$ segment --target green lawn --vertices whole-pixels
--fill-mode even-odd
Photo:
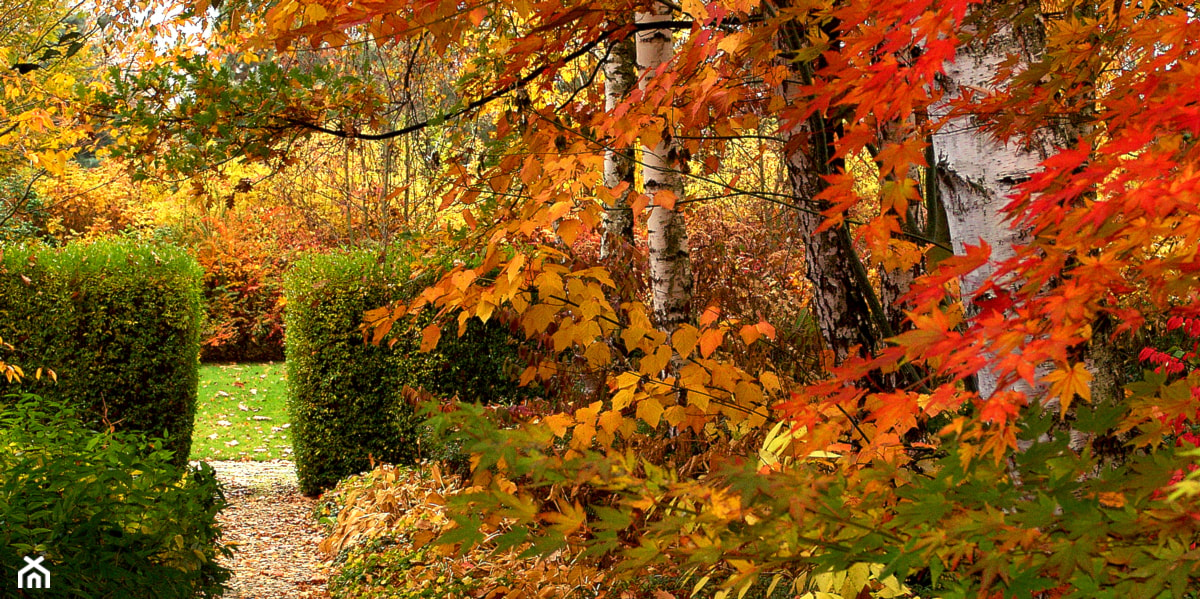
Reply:
[[[266,460],[292,457],[289,419],[286,410],[286,376],[284,363],[201,365],[199,393],[191,460]]]

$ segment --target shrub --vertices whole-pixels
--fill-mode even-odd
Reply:
[[[565,550],[543,557],[521,555],[531,547],[526,543],[512,544],[504,522],[479,522],[488,540],[467,549],[456,543],[440,544],[439,538],[453,538],[456,526],[447,514],[447,502],[452,504],[465,489],[460,479],[442,473],[436,466],[420,470],[383,464],[364,474],[346,478],[322,498],[316,514],[328,533],[319,548],[333,561],[328,590],[334,599],[452,599],[474,597],[620,597],[624,599],[657,599],[663,597],[694,597],[708,599],[721,595],[717,584],[697,585],[697,576],[687,574],[687,567],[660,567],[639,569],[625,580],[611,576],[611,570],[598,560]],[[774,585],[766,578],[744,595],[750,599],[794,597],[792,582]],[[826,593],[818,596],[840,599],[838,595]]]
[[[403,255],[381,263],[372,252],[308,255],[298,261],[286,276],[286,346],[289,388],[289,411],[293,420],[293,444],[301,490],[311,495],[334,485],[341,478],[368,468],[372,459],[397,463],[411,463],[430,448],[422,447],[419,419],[403,396],[404,387],[419,388],[439,396],[489,403],[511,399],[520,393],[515,382],[516,341],[507,328],[493,322],[470,321],[463,337],[446,336],[434,352],[420,353],[420,330],[434,318],[429,313],[397,323],[392,332],[395,344],[365,344],[359,328],[365,311],[395,300],[411,299],[426,285],[424,280],[410,280],[407,259]]]
[[[0,222],[0,242],[12,242],[42,238],[46,237],[47,224],[50,219],[47,209],[47,202],[28,178],[13,173],[0,178],[0,213],[9,217]]]
[[[581,581],[597,578],[599,571],[591,564],[576,563],[566,551],[547,559],[519,557],[526,546],[501,546],[503,537],[462,554],[455,545],[438,545],[437,538],[454,526],[446,515],[446,503],[463,490],[457,478],[442,475],[436,467],[424,470],[382,465],[368,473],[347,478],[325,497],[318,513],[329,534],[319,547],[334,560],[328,589],[335,599],[375,599],[385,597],[403,599],[499,596],[568,596],[580,590]]]
[[[282,361],[284,355],[283,274],[287,266],[302,249],[320,245],[321,241],[317,236],[304,230],[304,223],[294,214],[281,207],[268,207],[256,204],[240,204],[218,216],[209,216],[186,227],[184,236],[204,270],[203,289],[208,326],[203,335],[201,359],[206,362]]]
[[[89,424],[168,437],[167,448],[173,451],[177,465],[185,462],[189,454],[197,391],[200,318],[200,269],[194,260],[175,247],[138,245],[124,240],[108,240],[85,245],[76,242],[60,249],[31,246],[5,247],[0,258],[0,338],[16,346],[17,360],[28,372],[44,366],[57,372],[57,382],[25,380],[42,394],[78,405]],[[0,382],[0,390],[13,385]]]
[[[141,434],[96,432],[86,427],[74,406],[27,395],[0,398],[0,481],[0,580],[12,585],[18,570],[25,566],[24,556],[42,555],[51,573],[51,589],[32,592],[28,596],[110,598],[219,596],[230,573],[214,560],[231,553],[220,543],[216,515],[225,503],[212,469],[205,464],[184,470],[172,464],[172,456],[159,440],[149,441]]]

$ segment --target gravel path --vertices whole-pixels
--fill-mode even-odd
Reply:
[[[327,570],[317,549],[323,535],[311,516],[315,501],[299,494],[293,462],[279,460],[264,462],[242,461],[210,461],[224,487],[230,504],[218,517],[227,542],[237,544],[235,556],[226,563],[234,572],[226,599],[326,599]]]

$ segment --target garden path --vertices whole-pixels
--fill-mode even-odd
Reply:
[[[327,568],[317,547],[323,536],[312,516],[315,501],[299,493],[293,462],[284,460],[262,462],[244,461],[209,461],[223,485],[230,505],[217,516],[224,533],[224,542],[237,544],[236,554],[225,563],[234,573],[225,599],[327,599]]]

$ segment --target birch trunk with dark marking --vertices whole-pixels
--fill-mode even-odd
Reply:
[[[1085,114],[1074,122],[1063,122],[1041,129],[1023,143],[1001,141],[984,131],[976,118],[968,115],[949,119],[934,137],[938,193],[944,203],[950,237],[956,254],[963,254],[965,245],[986,242],[991,250],[988,263],[960,279],[960,291],[968,316],[978,312],[971,300],[989,279],[1001,287],[1016,287],[1022,280],[994,280],[998,264],[1016,255],[1015,247],[1031,240],[1028,232],[1016,229],[1003,211],[1018,186],[1040,170],[1040,163],[1061,148],[1071,147],[1087,127]],[[961,98],[965,90],[992,89],[1002,64],[1018,72],[1034,63],[1045,48],[1043,27],[1037,22],[1031,25],[1002,27],[982,41],[978,40],[962,48],[954,61],[946,65],[942,86],[947,104]],[[1093,373],[1093,404],[1123,399],[1117,372],[1106,372],[1119,364],[1104,337],[1087,347],[1089,367]],[[1038,365],[1033,386],[1021,379],[1006,388],[1021,392],[1050,411],[1060,410],[1058,397],[1047,397],[1042,379],[1050,366]],[[976,373],[977,392],[985,399],[1000,390],[996,370],[986,367]],[[1062,426],[1068,435],[1070,449],[1078,451],[1093,443],[1093,435],[1074,429],[1068,416]],[[1014,465],[1009,472],[1017,483],[1021,478]],[[1033,442],[1023,441],[1017,445],[1023,451]],[[1114,458],[1099,451],[1106,461]]]
[[[693,283],[686,224],[683,215],[676,210],[674,205],[667,206],[657,201],[663,192],[671,192],[677,201],[684,199],[684,188],[681,174],[682,166],[674,141],[670,136],[670,123],[666,123],[664,137],[655,147],[642,147],[642,173],[645,192],[650,199],[647,227],[649,255],[649,270],[652,295],[652,305],[657,324],[663,331],[673,331],[678,325],[691,320],[691,303]],[[638,66],[642,74],[641,86],[643,90],[652,78],[656,69],[671,60],[674,51],[671,29],[649,29],[636,33],[636,54]],[[671,9],[662,3],[654,3],[654,12],[636,14],[635,22],[643,24],[671,20]]]
[[[852,349],[858,345],[860,353],[874,350],[879,338],[873,326],[870,303],[857,273],[863,269],[847,231],[842,225],[817,232],[825,218],[819,213],[830,206],[813,199],[826,185],[821,176],[837,169],[832,157],[834,133],[818,114],[801,123],[796,124],[784,132],[788,182],[795,201],[802,209],[799,213],[799,233],[805,248],[806,274],[812,286],[810,306],[823,339],[837,364],[852,356]],[[790,28],[784,26],[776,43],[781,50],[781,60],[786,62],[794,75],[783,84],[782,94],[789,104],[802,100],[797,92],[800,82],[808,79],[802,70],[808,67],[791,59],[801,47],[804,38]]]
[[[1029,240],[1027,233],[1014,228],[1003,210],[1017,186],[1037,172],[1040,163],[1052,150],[1055,133],[1048,129],[1030,148],[1011,140],[1004,143],[986,132],[975,117],[969,115],[950,118],[934,136],[938,193],[944,204],[952,246],[957,255],[965,254],[965,245],[988,244],[991,254],[988,263],[961,278],[959,289],[969,316],[979,311],[970,301],[984,283],[995,274],[998,264],[1015,256],[1015,247]],[[1023,57],[1027,66],[1033,57],[1028,53],[1041,47],[1010,27],[1006,27],[988,37],[962,48],[954,61],[945,65],[945,75],[941,81],[944,92],[944,105],[961,98],[967,89],[990,89],[1002,63],[1012,56]],[[994,369],[983,368],[976,374],[978,393],[986,399],[997,391],[998,381]],[[1019,281],[996,281],[1003,285],[1014,285]],[[1022,383],[1020,390],[1032,392]]]
[[[622,244],[633,244],[634,222],[629,200],[635,184],[633,153],[633,148],[611,148],[605,151],[604,172],[604,185],[612,190],[625,183],[625,188],[613,197],[605,207],[600,254],[601,260],[607,260]],[[603,67],[605,78],[605,111],[610,113],[624,100],[637,83],[635,67],[635,41],[630,37],[615,43]]]
[[[810,148],[803,142],[787,153],[787,171],[792,194],[811,210],[799,213],[799,233],[805,248],[806,275],[812,286],[810,306],[827,347],[833,354],[834,362],[840,363],[852,355],[854,346],[859,346],[860,353],[873,351],[876,341],[869,305],[854,275],[854,270],[861,266],[845,229],[839,226],[816,232],[825,219],[818,211],[829,207],[811,199],[820,191],[819,168],[809,156]],[[791,136],[809,137],[802,132],[793,132]]]

